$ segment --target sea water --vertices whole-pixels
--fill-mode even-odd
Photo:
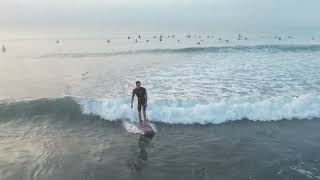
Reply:
[[[0,96],[1,100],[0,113],[1,122],[0,175],[4,179],[151,179],[319,179],[320,173],[318,133],[320,112],[320,42],[316,35],[293,36],[282,36],[281,41],[273,35],[225,35],[189,33],[174,34],[170,33],[144,33],[139,39],[137,34],[117,34],[96,38],[68,38],[56,40],[47,38],[33,39],[13,39],[3,40],[7,48],[6,52],[0,54]],[[157,129],[154,139],[145,138],[128,132],[124,124],[138,120],[136,108],[130,109],[131,93],[138,79],[147,90],[148,98],[147,116]]]

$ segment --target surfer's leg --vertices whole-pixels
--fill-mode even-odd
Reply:
[[[143,107],[143,111],[144,121],[146,122],[147,121],[146,112],[146,106],[145,105],[141,106]]]
[[[141,112],[140,111],[138,112],[139,116],[140,124],[142,121]]]
[[[141,106],[142,105],[138,104],[138,113],[140,124],[142,122],[141,111]]]

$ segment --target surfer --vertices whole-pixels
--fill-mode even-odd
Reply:
[[[136,81],[136,87],[133,91],[132,93],[131,106],[131,110],[133,107],[134,96],[136,95],[138,99],[138,112],[140,123],[142,122],[141,111],[142,108],[143,116],[144,116],[143,118],[146,123],[147,119],[146,115],[147,99],[147,92],[145,88],[143,87],[141,87],[141,83],[140,81]]]
[[[5,45],[3,45],[2,48],[2,52],[5,53],[6,51]]]

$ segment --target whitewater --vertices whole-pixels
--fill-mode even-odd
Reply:
[[[83,97],[75,98],[81,106],[84,113],[98,115],[108,120],[124,120],[137,121],[136,111],[129,108],[130,94],[136,80],[141,80],[148,90],[150,99],[147,114],[152,121],[174,124],[217,124],[229,121],[247,119],[257,121],[265,121],[289,119],[310,119],[320,117],[320,75],[319,71],[320,65],[319,58],[320,52],[317,45],[260,45],[258,46],[215,47],[198,48],[149,50],[126,54],[128,58],[135,56],[157,60],[151,64],[146,63],[131,68],[129,73],[118,77],[117,82],[110,79],[103,85],[98,85],[98,90],[108,86],[108,93],[99,98]]]
[[[319,179],[320,175],[319,131],[320,125],[320,36],[307,34],[282,35],[281,41],[272,35],[242,35],[248,39],[239,39],[238,35],[193,35],[189,38],[184,34],[178,34],[174,37],[163,34],[163,39],[159,42],[159,32],[151,35],[141,33],[141,38],[136,43],[134,34],[120,34],[110,37],[80,38],[58,39],[19,39],[5,40],[6,52],[0,54],[0,179],[57,179],[61,180],[78,179],[140,179],[221,179],[226,180],[233,179]],[[130,106],[131,93],[138,79],[146,89],[149,97],[147,115],[155,132],[154,137],[143,137],[137,125],[138,121],[136,99],[132,110]]]
[[[201,124],[216,124],[223,123],[228,121],[245,119],[252,120],[268,121],[272,120],[293,119],[310,119],[320,117],[320,96],[309,95],[305,95],[300,97],[276,97],[259,101],[257,100],[252,101],[247,98],[237,99],[226,101],[206,103],[183,101],[150,101],[147,116],[153,121],[175,124],[192,124],[196,123]],[[125,120],[136,121],[138,120],[137,113],[129,108],[128,104],[128,100],[100,99],[83,99],[79,101],[82,107],[84,113],[98,115],[107,120]]]
[[[136,42],[126,39],[126,36],[113,36],[109,44],[99,39],[69,39],[57,44],[49,40],[37,40],[11,41],[7,43],[10,49],[19,48],[19,53],[9,52],[3,55],[7,60],[2,62],[1,80],[3,87],[0,99],[4,101],[29,101],[25,99],[57,98],[72,97],[81,107],[82,113],[96,115],[110,121],[120,120],[137,121],[136,107],[130,109],[130,100],[135,81],[140,80],[148,92],[149,100],[147,115],[151,121],[175,124],[218,124],[230,121],[246,119],[256,121],[266,121],[288,119],[311,119],[320,117],[320,44],[316,41],[312,41],[305,38],[286,38],[280,41],[272,37],[260,36],[253,37],[246,40],[233,40],[228,43],[215,37],[205,38],[201,42],[198,37],[186,38],[183,34],[174,38],[167,36],[162,42],[150,36],[144,36]],[[8,80],[6,72],[14,72]]]

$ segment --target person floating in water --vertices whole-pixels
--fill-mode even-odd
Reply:
[[[141,87],[141,83],[140,81],[136,81],[136,87],[133,91],[132,93],[131,106],[131,110],[133,107],[134,96],[136,95],[138,99],[138,112],[140,123],[142,123],[141,110],[142,110],[144,118],[143,116],[144,122],[148,121],[147,120],[146,114],[147,102],[147,92],[145,88],[143,87]]]
[[[2,47],[2,52],[5,53],[6,51],[6,49],[4,45]]]

